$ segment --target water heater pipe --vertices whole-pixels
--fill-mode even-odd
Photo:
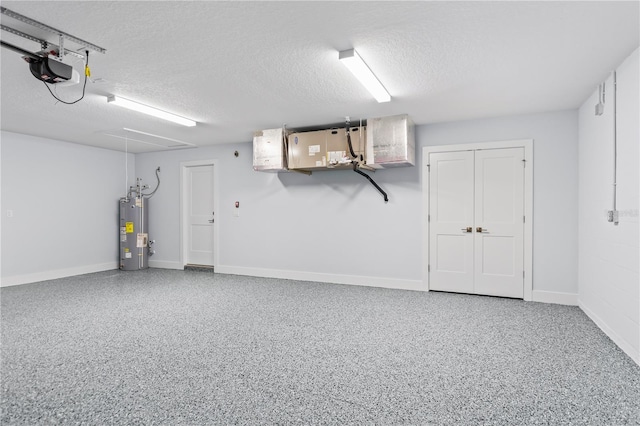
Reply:
[[[619,224],[617,208],[617,83],[616,72],[614,69],[613,74],[613,145],[614,151],[613,174],[613,206],[612,217],[614,225],[618,225]]]
[[[157,180],[157,185],[155,189],[149,194],[141,194],[144,196],[148,198],[150,198],[155,194],[158,189],[160,185],[160,177],[159,179],[160,166],[158,166],[155,172]]]
[[[125,193],[127,193],[128,187],[128,132],[125,132]]]

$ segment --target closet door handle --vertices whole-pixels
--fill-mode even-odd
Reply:
[[[467,227],[465,228],[461,228],[461,230],[467,232],[465,233],[469,233],[473,232],[473,231],[472,227]]]
[[[483,227],[477,227],[476,230],[476,232],[481,233],[485,233],[489,231],[486,229],[481,228]]]

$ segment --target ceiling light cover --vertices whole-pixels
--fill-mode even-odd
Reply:
[[[112,104],[130,109],[173,122],[179,124],[190,127],[196,126],[197,122],[165,111],[164,111],[142,104],[113,95],[108,97],[107,101]]]
[[[381,83],[354,49],[344,50],[339,52],[339,59],[356,77],[374,97],[379,102],[389,102],[391,98],[389,94]]]

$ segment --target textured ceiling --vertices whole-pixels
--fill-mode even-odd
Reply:
[[[407,113],[419,124],[577,108],[617,64],[639,46],[639,2],[621,2],[204,2],[2,1],[2,6],[108,49],[106,54],[90,53],[91,76],[84,99],[73,106],[55,102],[42,83],[33,77],[18,53],[1,49],[1,129],[123,151],[123,139],[106,134],[142,139],[123,127],[198,146],[251,140],[254,131],[287,125],[292,128],[340,122],[348,115],[353,119]],[[390,103],[378,104],[338,60],[338,51],[355,47],[393,97]],[[197,120],[197,127],[187,128],[107,104],[106,97],[112,93]],[[2,39],[32,51],[40,50],[37,44],[2,31]],[[82,85],[57,88],[58,95],[65,100],[77,99]],[[127,146],[132,153],[167,149],[132,141]],[[76,68],[82,72],[82,62],[76,59]],[[2,15],[3,25],[11,21]]]

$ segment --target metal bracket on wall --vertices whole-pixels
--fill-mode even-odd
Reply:
[[[289,169],[290,171],[302,174],[309,176],[312,175],[312,171],[307,170],[295,169]]]

